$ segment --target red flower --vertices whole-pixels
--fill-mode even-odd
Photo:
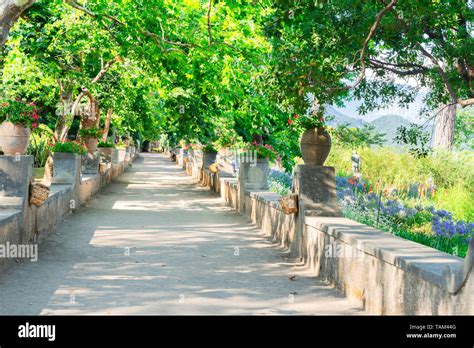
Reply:
[[[288,119],[288,124],[292,124],[294,122],[290,119]]]
[[[298,113],[297,115],[296,113],[294,116],[295,119],[298,119],[299,117]]]

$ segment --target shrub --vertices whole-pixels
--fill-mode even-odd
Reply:
[[[14,124],[22,125],[31,129],[36,129],[39,124],[39,120],[40,116],[38,115],[36,107],[34,103],[30,103],[24,102],[20,100],[5,100],[0,105],[0,123],[6,120]]]
[[[79,154],[83,155],[87,153],[87,149],[81,144],[74,142],[56,142],[55,144],[51,146],[51,151],[53,152],[68,153],[72,153]]]
[[[34,167],[39,168],[44,167],[46,163],[48,157],[50,153],[50,149],[49,144],[53,137],[53,131],[47,126],[42,124],[38,127],[36,131],[31,134],[30,142],[27,149],[26,154],[34,156]]]
[[[101,148],[114,148],[115,146],[116,145],[112,142],[108,141],[102,142],[104,141],[101,141],[98,143],[98,147]]]
[[[102,130],[99,128],[95,127],[87,129],[81,128],[78,133],[81,137],[87,137],[98,138],[103,134],[103,130]]]

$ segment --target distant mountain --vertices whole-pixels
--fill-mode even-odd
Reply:
[[[384,115],[370,122],[371,125],[373,125],[378,133],[385,134],[386,145],[398,145],[394,139],[396,136],[398,127],[402,126],[409,126],[411,122],[403,117],[398,115]]]
[[[332,119],[327,122],[329,126],[337,126],[345,124],[351,127],[361,128],[366,122],[365,121],[348,116],[338,111],[333,107],[329,105],[325,105],[325,113],[326,117],[330,116],[334,118]]]
[[[334,117],[332,119],[327,121],[327,124],[334,127],[339,126],[344,124],[353,127],[360,128],[367,124],[373,125],[376,132],[384,135],[385,145],[394,146],[399,146],[394,139],[396,136],[398,127],[403,125],[408,127],[411,123],[409,120],[399,115],[393,114],[383,115],[374,119],[370,122],[367,122],[361,119],[357,119],[349,116],[337,110],[332,106],[326,104],[325,111],[326,117],[330,116]]]

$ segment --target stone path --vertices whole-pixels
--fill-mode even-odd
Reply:
[[[39,260],[35,263],[28,261],[14,264],[0,275],[0,314],[38,315],[115,314],[135,315],[142,314],[218,314],[225,315],[258,314],[303,315],[312,314],[354,314],[363,313],[335,290],[314,278],[307,276],[301,266],[286,261],[284,253],[261,234],[257,228],[229,208],[217,197],[198,185],[167,159],[157,154],[142,154],[131,169],[103,191],[77,213],[70,216],[39,246]],[[288,278],[297,275],[293,281]]]

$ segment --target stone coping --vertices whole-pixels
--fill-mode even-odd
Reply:
[[[23,204],[23,197],[0,197],[0,209],[12,209],[16,210],[17,209],[21,209],[21,208]]]
[[[50,186],[50,193],[46,201],[50,200],[51,199],[56,195],[62,194],[67,192],[68,191],[72,190],[72,185],[64,184],[53,184],[51,185]]]
[[[81,183],[89,181],[91,181],[95,180],[99,177],[99,173],[95,173],[93,174],[82,174],[81,177]]]
[[[0,209],[0,226],[9,223],[17,217],[20,217],[22,213],[22,211],[17,209],[2,209],[4,208]]]
[[[433,248],[411,241],[354,221],[349,219],[337,217],[313,217],[305,216],[305,225],[313,227],[365,253],[373,256],[406,271],[414,273],[421,278],[431,283],[443,288],[447,288],[448,280],[443,274],[448,266],[453,272],[457,272],[462,269],[464,260],[458,257],[444,253]]]
[[[453,273],[459,272],[463,267],[464,259],[443,252],[416,242],[408,240],[346,218],[337,217],[305,216],[305,224],[321,231],[367,254],[371,255],[403,270],[408,271],[437,286],[446,289],[449,281],[445,274],[449,267]],[[281,196],[275,193],[267,191],[246,191],[246,195],[281,211],[278,200]],[[233,186],[238,183],[229,182]]]
[[[279,201],[280,195],[276,193],[269,191],[253,191],[247,190],[246,193],[248,196],[264,203],[269,205],[274,208],[281,210],[281,207]]]

